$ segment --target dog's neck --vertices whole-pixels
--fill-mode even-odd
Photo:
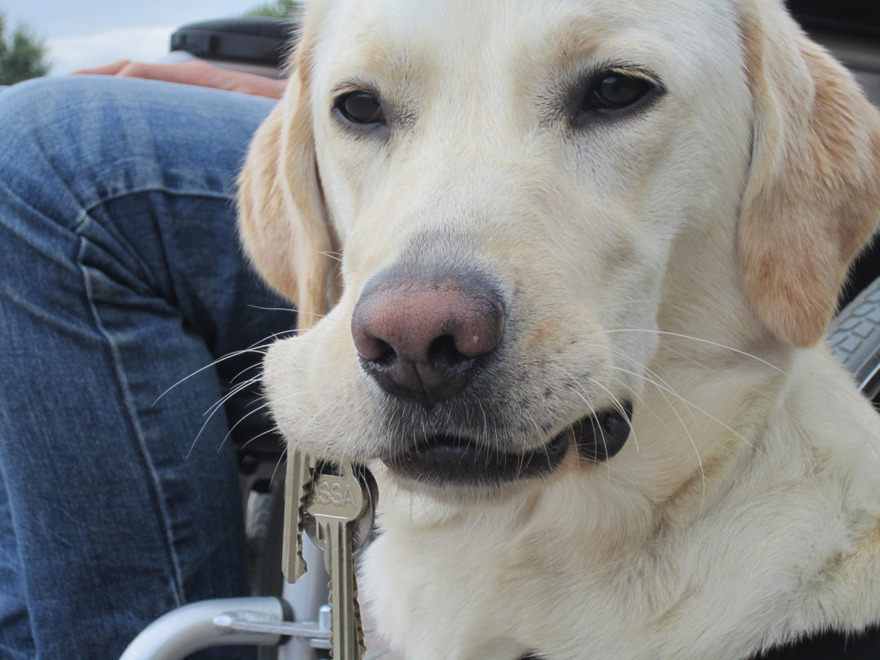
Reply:
[[[761,358],[717,346],[688,352],[671,336],[661,341],[649,371],[657,375],[636,399],[632,436],[619,454],[602,465],[579,461],[573,452],[557,473],[548,478],[520,484],[500,496],[468,501],[440,500],[385,484],[382,488],[382,536],[367,558],[365,590],[395,596],[378,598],[388,620],[410,621],[412,610],[392,604],[404,593],[414,602],[445,602],[443,595],[504,584],[513,603],[525,602],[530,591],[528,575],[540,576],[545,593],[578,594],[592,604],[579,613],[581,624],[594,631],[597,648],[615,648],[619,641],[603,640],[603,628],[644,631],[644,652],[654,643],[646,622],[662,619],[685,630],[696,620],[714,629],[706,638],[726,639],[725,657],[743,656],[764,642],[784,639],[800,620],[823,621],[827,627],[842,617],[870,625],[880,606],[880,557],[874,548],[877,496],[880,486],[873,460],[860,451],[858,437],[880,437],[876,416],[867,403],[860,409],[848,378],[825,349],[803,350],[769,345]],[[792,538],[814,538],[826,520],[843,512],[848,523],[834,538],[859,548],[845,564],[832,546],[792,555]],[[479,608],[436,612],[426,605],[430,620],[442,618],[479,630],[483,622]],[[761,603],[759,608],[733,612],[718,610],[713,588],[741,591],[737,603]],[[512,629],[524,628],[535,614],[511,609]],[[607,619],[605,603],[626,603],[628,608]],[[864,590],[872,602],[856,603],[845,595]],[[852,449],[836,430],[845,426],[853,431]],[[780,615],[787,623],[771,629],[766,625]],[[808,576],[813,582],[791,581],[791,575]],[[799,518],[787,519],[788,509],[802,512]],[[785,602],[765,598],[771,590]],[[847,482],[845,493],[834,485]],[[814,373],[825,374],[818,385]],[[430,576],[444,576],[437,585]]]

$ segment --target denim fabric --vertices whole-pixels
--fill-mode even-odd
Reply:
[[[253,375],[261,355],[252,351],[204,370],[214,359],[250,347],[294,326],[293,312],[272,311],[284,306],[245,264],[236,238],[233,187],[249,138],[271,107],[271,101],[225,92],[147,81],[91,77],[44,79],[0,91],[0,545],[0,658],[115,659],[147,623],[174,607],[197,599],[245,595],[247,588],[240,498],[227,418],[222,407],[213,415],[204,414],[238,381]]]

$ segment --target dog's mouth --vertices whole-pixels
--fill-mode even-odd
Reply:
[[[466,486],[482,488],[493,487],[521,480],[547,476],[558,468],[573,446],[579,457],[590,462],[600,463],[610,459],[622,449],[630,433],[632,413],[631,403],[625,403],[620,406],[583,418],[539,447],[522,452],[503,452],[468,438],[440,435],[430,437],[411,450],[387,458],[384,462],[392,471],[400,476],[435,487]]]

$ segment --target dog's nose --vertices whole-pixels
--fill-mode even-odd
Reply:
[[[416,401],[428,407],[461,393],[470,381],[475,367],[495,349],[503,335],[505,319],[502,301],[495,288],[479,275],[455,276],[440,275],[424,277],[398,276],[377,281],[364,291],[354,309],[352,320],[352,335],[364,370],[386,391],[398,398]]]

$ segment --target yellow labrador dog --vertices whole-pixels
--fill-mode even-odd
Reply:
[[[241,182],[241,231],[246,248],[265,279],[299,305],[303,334],[273,345],[265,359],[265,385],[275,420],[290,441],[317,455],[371,464],[380,482],[379,535],[360,566],[362,594],[384,639],[403,657],[413,659],[740,659],[829,630],[855,634],[880,622],[880,420],[830,355],[822,340],[850,260],[872,233],[880,211],[880,120],[844,69],[802,34],[777,0],[312,0],[307,7],[286,95],[257,134]]]

